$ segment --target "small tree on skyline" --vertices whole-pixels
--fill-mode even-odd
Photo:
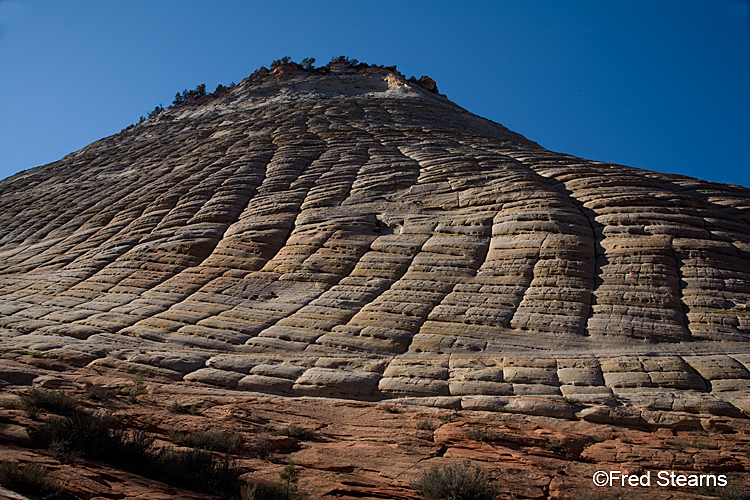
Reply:
[[[281,58],[273,61],[272,62],[270,66],[271,70],[275,69],[280,66],[292,62],[291,58],[289,56],[285,56]]]

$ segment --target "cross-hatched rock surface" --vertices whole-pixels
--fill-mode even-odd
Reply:
[[[225,92],[189,100],[57,161],[0,180],[0,348],[3,356],[28,355],[243,390],[358,399],[429,398],[436,405],[565,416],[588,412],[601,420],[627,413],[604,409],[632,406],[657,410],[739,416],[750,413],[750,189],[583,159],[549,151],[494,122],[478,117],[388,68],[339,63],[304,71],[292,63],[257,72]],[[0,368],[1,384],[27,383],[34,375]]]

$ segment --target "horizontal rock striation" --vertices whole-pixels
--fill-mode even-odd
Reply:
[[[632,406],[659,410],[734,416],[750,415],[750,189],[588,160],[551,152],[493,122],[474,115],[388,69],[337,64],[308,72],[290,64],[258,72],[223,94],[180,105],[57,161],[0,181],[0,347],[5,357],[21,353],[244,390],[367,399],[434,398],[435,404],[462,404],[467,408],[572,416],[571,409]]]

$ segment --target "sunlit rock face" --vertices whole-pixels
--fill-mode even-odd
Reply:
[[[750,412],[750,190],[573,157],[547,150],[500,125],[476,116],[387,68],[341,63],[308,72],[288,63],[272,71],[261,70],[224,93],[187,102],[48,165],[23,172],[0,182],[0,342],[5,357],[21,352],[61,359],[73,364],[109,367],[249,391],[372,399],[411,397],[439,405],[562,416],[595,412],[604,420],[624,406],[732,416]]]

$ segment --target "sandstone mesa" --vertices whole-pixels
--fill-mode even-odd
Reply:
[[[340,63],[309,72],[291,64],[259,71],[225,92],[169,108],[136,126],[96,142],[52,164],[21,172],[0,183],[0,384],[31,384],[41,371],[18,360],[33,358],[91,368],[105,368],[241,391],[365,400],[393,400],[442,408],[491,411],[597,422],[660,427],[704,416],[746,418],[750,413],[750,189],[588,160],[552,152],[499,125],[461,109],[428,84],[411,82],[390,68]]]

